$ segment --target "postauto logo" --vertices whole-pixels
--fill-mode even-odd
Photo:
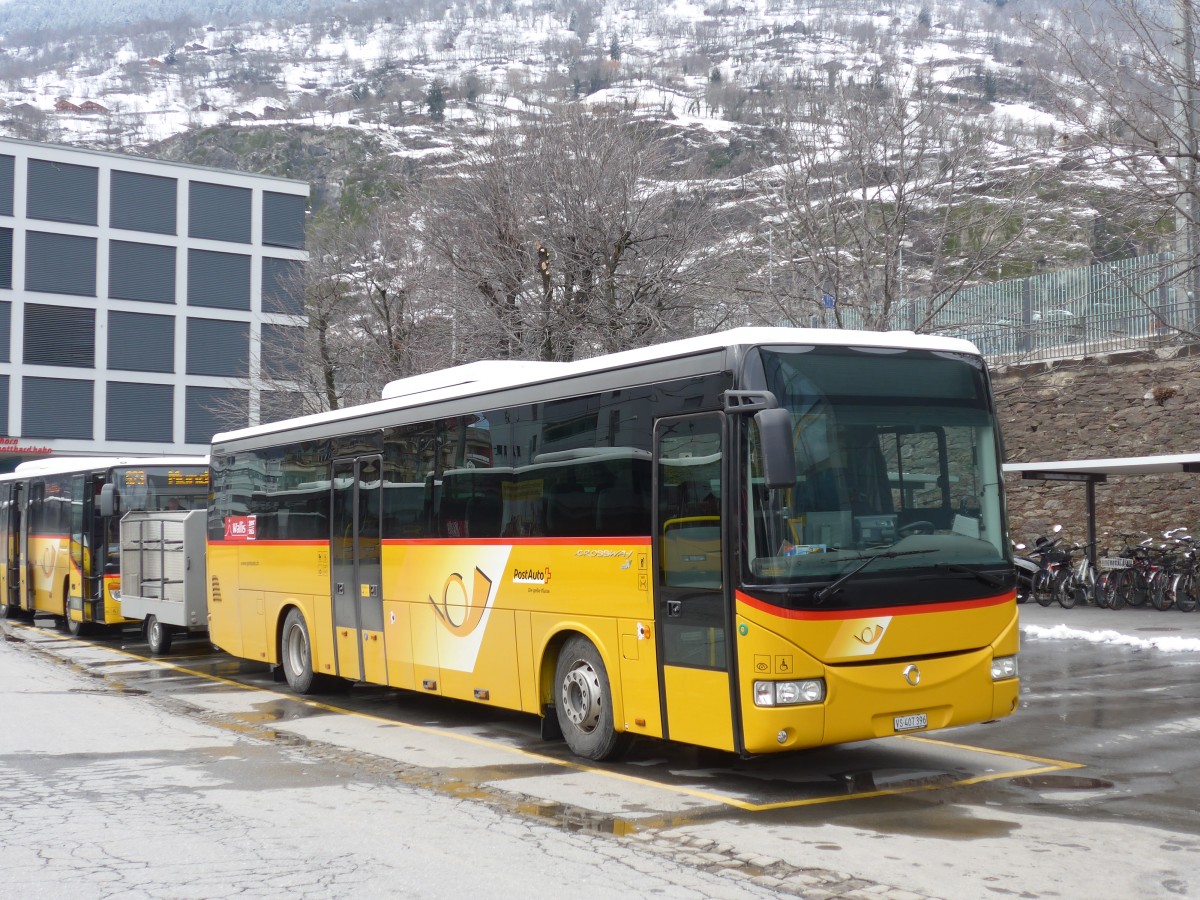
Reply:
[[[542,568],[514,568],[512,580],[514,584],[547,584],[551,579],[551,569],[547,566]]]

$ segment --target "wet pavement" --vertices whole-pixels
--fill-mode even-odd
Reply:
[[[287,694],[263,666],[232,661],[198,640],[180,641],[169,658],[145,659],[145,645],[117,641],[83,642],[11,623],[14,636],[93,679],[98,692],[142,698],[162,709],[268,745],[334,758],[411,788],[571,832],[610,836],[684,863],[781,892],[812,896],[977,896],[986,891],[1097,897],[1178,896],[1200,888],[1191,874],[1200,862],[1200,740],[1200,652],[1164,652],[1153,647],[1159,637],[1200,638],[1200,614],[1138,610],[1061,609],[1022,605],[1022,710],[999,723],[753,760],[650,741],[636,743],[622,760],[610,765],[582,764],[558,744],[541,742],[534,718],[368,686],[310,701]],[[1113,644],[1112,632],[1131,638],[1130,645]]]

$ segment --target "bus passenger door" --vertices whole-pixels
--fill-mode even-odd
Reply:
[[[384,651],[380,530],[381,457],[371,456],[334,462],[331,492],[331,583],[338,674],[342,677],[386,684],[386,659]]]
[[[21,528],[20,502],[21,492],[20,482],[14,482],[0,488],[0,532],[3,536],[0,551],[3,555],[2,561],[4,582],[3,595],[0,602],[14,611],[21,607],[21,568],[20,564]]]
[[[22,606],[31,613],[37,610],[37,588],[34,571],[36,566],[33,524],[36,510],[40,509],[44,495],[44,482],[31,480],[24,483],[20,505],[20,530],[18,554],[18,563],[21,581],[20,593]]]
[[[660,674],[660,692],[665,738],[734,751],[734,718],[725,577],[723,511],[724,445],[724,415],[716,413],[659,420],[655,428],[655,548],[655,611]]]
[[[85,500],[90,500],[90,481],[86,481],[83,474],[70,477],[70,530],[68,543],[70,560],[66,616],[69,621],[80,623],[103,621],[103,610],[98,619],[94,597],[89,591],[91,554],[88,545],[90,536],[86,534],[85,522],[90,520],[90,508],[85,510]]]

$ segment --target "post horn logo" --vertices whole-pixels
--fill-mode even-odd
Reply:
[[[467,637],[479,627],[487,608],[492,582],[482,571],[475,568],[472,590],[468,591],[462,576],[453,572],[447,579],[444,585],[440,602],[430,596],[429,600],[442,623],[456,637]]]
[[[878,643],[886,630],[886,626],[881,624],[876,623],[865,627],[860,631],[852,634],[854,639],[865,646],[871,646]]]

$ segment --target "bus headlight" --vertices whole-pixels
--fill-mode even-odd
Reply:
[[[822,702],[825,697],[825,683],[823,679],[810,679],[799,681],[754,681],[754,694],[755,706],[766,707],[811,704]]]
[[[1010,656],[1008,657],[998,657],[993,659],[991,666],[991,673],[993,681],[996,681],[1016,678],[1018,674],[1017,656]]]

